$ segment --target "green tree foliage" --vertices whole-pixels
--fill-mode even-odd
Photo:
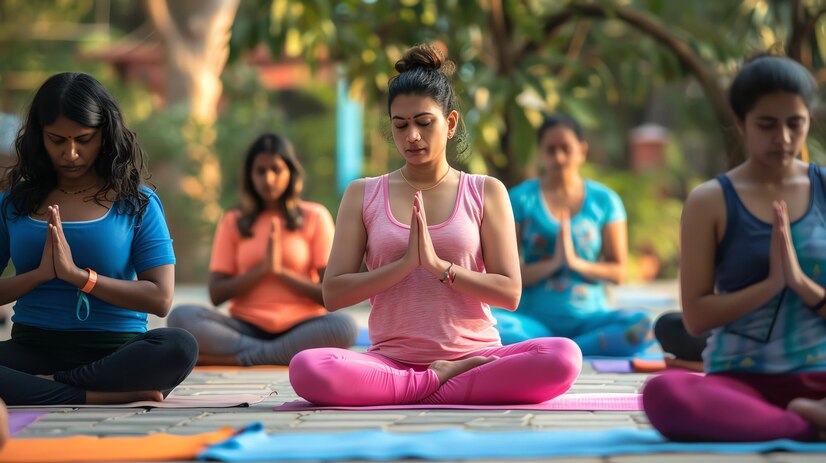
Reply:
[[[668,264],[676,262],[680,201],[697,177],[708,177],[741,158],[738,134],[726,103],[725,88],[745,56],[775,47],[786,51],[812,69],[822,68],[826,51],[822,0],[733,0],[713,1],[617,0],[519,1],[485,0],[345,0],[334,2],[319,0],[260,0],[243,4],[234,28],[232,53],[235,58],[263,41],[277,57],[300,57],[314,67],[329,62],[340,63],[351,83],[350,93],[383,112],[385,92],[395,62],[409,45],[425,42],[440,43],[459,66],[455,82],[464,107],[463,114],[472,138],[471,169],[495,175],[512,186],[534,172],[535,130],[544,112],[565,111],[584,123],[590,134],[592,159],[603,167],[592,174],[620,191],[628,208],[632,251],[652,251]],[[687,155],[678,166],[641,175],[624,171],[629,167],[628,130],[645,122],[657,122],[670,128],[673,134],[669,157]],[[814,130],[811,145],[816,159],[824,143]]]
[[[717,142],[727,140],[731,152],[737,146],[737,135],[725,101],[725,83],[745,55],[800,37],[797,49],[806,48],[810,66],[822,66],[824,45],[816,33],[823,8],[820,0],[734,1],[601,0],[597,1],[407,0],[371,1],[261,0],[243,5],[232,34],[234,55],[265,41],[278,57],[301,57],[314,66],[329,60],[342,63],[351,81],[351,94],[365,97],[372,105],[381,101],[395,61],[409,45],[424,42],[444,43],[450,57],[460,64],[456,84],[464,102],[466,121],[472,129],[474,151],[484,162],[485,169],[511,185],[523,179],[533,153],[532,133],[542,111],[566,110],[592,128],[599,127],[608,107],[622,107],[630,116],[626,128],[644,122],[643,110],[659,86],[689,80],[700,86],[719,125]]]

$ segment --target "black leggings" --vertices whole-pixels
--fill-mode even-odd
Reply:
[[[656,321],[654,329],[655,336],[665,352],[673,354],[676,358],[685,360],[696,361],[702,360],[702,352],[705,347],[708,335],[698,336],[693,336],[687,332],[683,322],[682,313],[678,312],[665,313]]]
[[[0,397],[10,405],[86,404],[86,391],[119,392],[150,390],[160,390],[165,396],[186,378],[194,366],[198,356],[198,346],[193,336],[184,330],[173,328],[159,328],[136,336],[116,349],[96,349],[81,347],[53,348],[32,347],[12,340],[0,342]],[[54,381],[41,378],[34,375],[54,375]]]

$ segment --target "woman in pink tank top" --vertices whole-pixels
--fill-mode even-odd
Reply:
[[[450,167],[445,154],[448,148],[462,152],[463,139],[450,78],[454,67],[437,49],[424,44],[410,49],[394,66],[400,74],[389,81],[388,109],[394,141],[406,164],[400,169],[380,177],[357,180],[346,189],[338,214],[336,232],[323,286],[325,305],[332,311],[371,299],[369,328],[372,345],[366,354],[336,348],[308,349],[296,355],[290,363],[290,381],[298,395],[318,405],[445,404],[507,404],[544,402],[566,392],[580,373],[582,358],[578,346],[567,338],[540,338],[502,347],[489,305],[515,310],[521,295],[521,279],[513,215],[504,185],[494,178],[463,173]],[[360,271],[364,261],[369,271]]]

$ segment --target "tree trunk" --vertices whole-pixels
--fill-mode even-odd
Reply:
[[[220,75],[227,61],[229,50],[230,29],[239,4],[239,0],[147,0],[149,13],[155,26],[160,33],[166,49],[167,79],[166,95],[169,103],[185,103],[189,105],[193,117],[200,122],[208,124],[215,121],[217,104],[222,90]]]
[[[190,123],[184,130],[184,136],[187,142],[187,160],[192,174],[184,179],[182,189],[190,198],[202,205],[201,216],[207,223],[215,223],[223,212],[219,204],[221,177],[219,161],[212,148],[216,135],[213,125],[217,115],[217,107],[222,91],[220,76],[229,55],[230,29],[239,5],[239,0],[147,0],[148,12],[165,45],[167,71],[166,92],[168,104],[187,104],[191,117]]]
[[[210,232],[212,225],[220,219],[222,212],[220,204],[221,180],[220,162],[214,151],[214,143],[217,136],[214,124],[217,116],[217,107],[222,91],[220,76],[229,55],[230,31],[240,0],[146,0],[149,15],[164,44],[166,63],[166,99],[168,104],[182,104],[187,106],[190,114],[189,122],[182,129],[186,144],[185,173],[180,186],[192,207],[177,218],[187,224],[189,235],[176,246],[178,253],[189,262],[195,263],[194,269],[203,269],[208,259]],[[182,274],[182,278],[201,278],[206,276],[196,272],[192,274]]]

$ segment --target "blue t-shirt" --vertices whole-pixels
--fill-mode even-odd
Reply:
[[[703,353],[706,372],[737,371],[760,373],[787,373],[811,371],[822,371],[826,369],[826,321],[808,308],[793,290],[786,288],[766,303],[737,320],[713,330]],[[768,274],[772,224],[764,222],[751,214],[742,202],[728,177],[720,174],[717,179],[723,190],[727,214],[725,235],[716,248],[715,277],[715,292],[719,294],[735,292],[765,279]],[[819,285],[826,286],[826,252],[826,193],[823,169],[811,163],[809,168],[810,200],[808,209],[803,216],[790,225],[791,234],[800,267],[806,275]]]
[[[63,222],[63,229],[75,263],[80,268],[92,268],[100,275],[122,280],[135,280],[138,273],[154,267],[175,263],[174,253],[162,206],[156,193],[142,186],[140,191],[150,199],[139,225],[140,216],[124,213],[116,202],[102,218],[81,222]],[[57,278],[42,284],[19,299],[14,306],[13,322],[48,330],[85,331],[146,332],[147,314],[117,307],[89,295],[89,317],[83,322],[76,316],[79,289]],[[8,191],[0,193],[0,270],[6,268],[10,258],[18,275],[35,270],[40,264],[46,236],[47,222],[15,214],[13,206],[6,201]]]
[[[607,308],[607,302],[603,283],[591,280],[568,269],[561,269],[549,278],[524,288],[519,308],[519,312],[541,319],[580,319]],[[532,178],[509,190],[516,223],[520,228],[519,244],[525,263],[529,264],[552,258],[560,226],[560,221],[550,213],[543,197],[539,180]],[[581,210],[571,218],[571,233],[575,251],[580,258],[593,262],[597,261],[602,249],[602,230],[609,223],[626,220],[626,213],[620,197],[607,187],[597,182],[584,180],[585,194]]]

